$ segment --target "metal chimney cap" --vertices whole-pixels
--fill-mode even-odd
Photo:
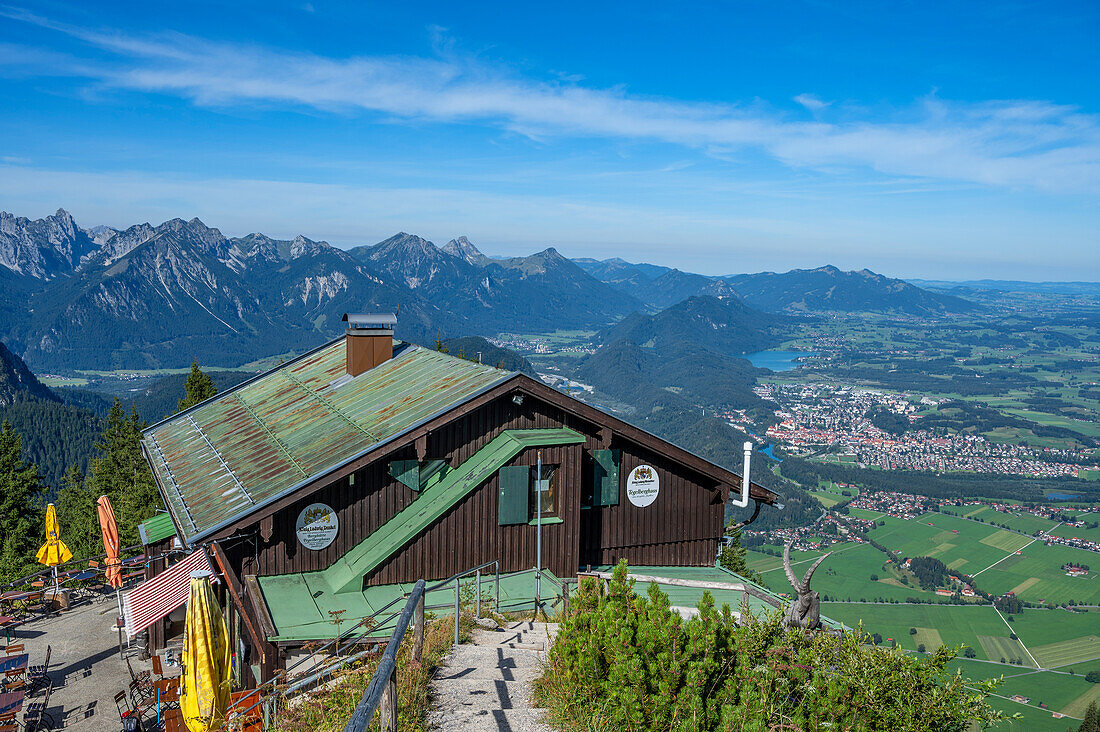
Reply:
[[[397,322],[397,315],[391,312],[384,313],[345,313],[342,318],[342,321],[348,323],[348,329],[393,329]]]

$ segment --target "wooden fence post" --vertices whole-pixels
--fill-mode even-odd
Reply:
[[[415,664],[420,662],[424,641],[425,607],[425,603],[424,594],[421,594],[414,612],[414,636],[412,652],[412,660]]]
[[[396,724],[397,710],[396,711],[397,697],[396,666],[395,666],[386,684],[381,700],[379,712],[380,716],[380,726],[381,732],[394,732]]]

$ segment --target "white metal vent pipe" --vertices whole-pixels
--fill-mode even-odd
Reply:
[[[750,468],[753,446],[752,442],[746,441],[743,446],[744,448],[744,461],[742,479],[741,494],[739,499],[735,498],[731,498],[731,502],[733,506],[741,508],[746,507],[749,501],[750,475]]]

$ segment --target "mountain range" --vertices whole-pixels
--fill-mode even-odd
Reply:
[[[258,233],[231,239],[197,219],[173,219],[158,226],[140,224],[124,229],[82,230],[65,210],[35,221],[3,214],[0,230],[0,302],[5,314],[0,336],[36,370],[181,367],[197,356],[204,365],[235,366],[263,356],[310,348],[339,332],[342,313],[375,310],[400,310],[398,337],[426,343],[438,337],[607,325],[641,306],[639,302],[591,276],[551,248],[528,257],[497,261],[483,256],[464,237],[450,242],[444,250],[419,237],[402,233],[376,245],[346,251],[302,236],[279,241]]]
[[[939,316],[955,313],[968,313],[980,309],[976,304],[959,297],[923,289],[903,280],[887,277],[869,270],[843,271],[830,265],[812,269],[797,269],[782,273],[768,272],[711,277],[648,264],[634,264],[616,258],[607,260],[577,259],[577,263],[590,274],[616,288],[629,293],[653,308],[664,308],[693,295],[709,295],[722,298],[739,295],[749,306],[765,312],[797,314],[835,312],[876,312],[920,316]]]
[[[156,226],[144,222],[121,230],[102,226],[83,229],[63,210],[37,221],[0,212],[0,337],[36,371],[184,367],[194,358],[209,366],[237,366],[268,355],[306,350],[339,332],[343,312],[399,309],[398,337],[423,343],[458,336],[545,332],[558,329],[604,330],[621,321],[633,328],[641,317],[699,296],[752,309],[753,328],[763,327],[762,314],[873,311],[932,316],[975,308],[964,299],[935,293],[867,271],[843,272],[833,267],[712,278],[661,266],[620,260],[567,259],[552,247],[526,257],[490,258],[462,235],[440,247],[422,237],[401,232],[379,243],[345,250],[302,236],[284,240],[257,233],[230,238],[199,220],[172,219]]]

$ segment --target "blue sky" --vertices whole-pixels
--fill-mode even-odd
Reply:
[[[686,8],[654,3],[305,3],[0,3],[0,208],[35,218],[65,206],[85,226],[197,217],[233,236],[259,230],[274,236],[306,235],[342,246],[373,243],[401,229],[441,242],[464,233],[489,254],[520,254],[553,245],[568,256],[620,256],[714,274],[820,266],[866,267],[895,276],[941,278],[1100,279],[1100,5],[1093,3],[697,3]]]

